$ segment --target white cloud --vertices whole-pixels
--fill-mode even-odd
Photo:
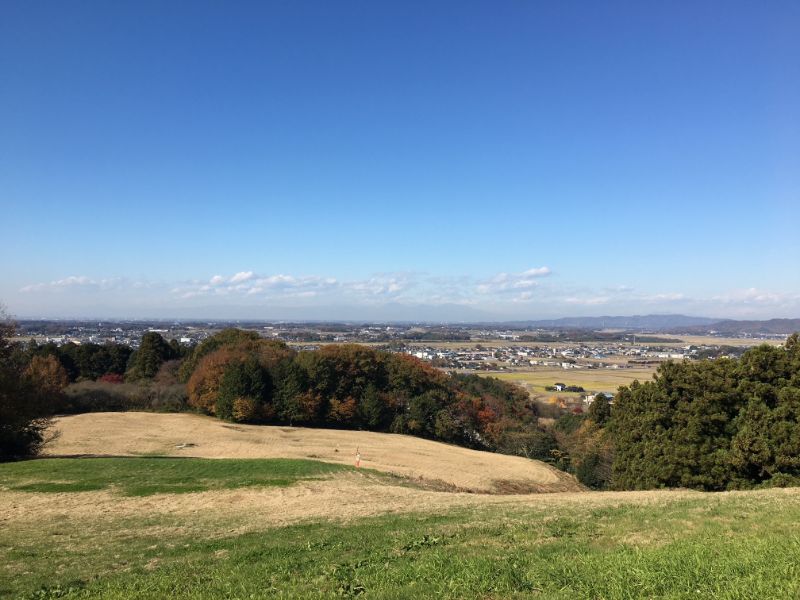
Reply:
[[[415,283],[410,275],[406,274],[386,274],[374,276],[366,280],[354,281],[343,284],[342,289],[353,295],[371,297],[396,297],[410,288],[414,287]]]
[[[254,275],[252,271],[243,271],[237,273],[230,278],[230,283],[238,283],[246,281],[252,279]]]
[[[720,295],[712,297],[713,301],[728,304],[763,305],[778,305],[800,301],[800,294],[792,294],[772,292],[751,287],[751,288],[732,290]]]
[[[601,296],[577,297],[570,297],[564,298],[564,303],[572,305],[591,306],[595,306],[607,304],[611,299],[607,296]]]
[[[94,289],[107,290],[119,288],[127,285],[139,287],[147,287],[143,282],[129,282],[122,278],[111,278],[96,280],[86,276],[69,276],[64,278],[52,281],[26,285],[19,290],[24,293],[54,291],[72,289]]]
[[[542,266],[519,272],[500,272],[490,277],[480,278],[468,275],[433,275],[411,272],[377,273],[364,278],[344,279],[319,275],[299,275],[284,273],[259,273],[250,269],[218,274],[203,280],[195,279],[176,282],[163,282],[115,277],[97,279],[84,275],[72,275],[46,282],[28,284],[18,290],[25,296],[19,299],[27,307],[48,305],[47,296],[58,295],[59,306],[73,305],[79,307],[87,304],[89,297],[93,304],[124,307],[136,306],[142,303],[165,307],[237,305],[248,306],[324,306],[376,307],[387,303],[470,306],[491,314],[535,318],[552,315],[633,314],[648,312],[670,312],[726,318],[768,318],[772,316],[797,316],[800,312],[800,294],[747,288],[694,297],[675,290],[659,291],[639,290],[627,285],[599,287],[549,279],[550,267]]]
[[[528,302],[532,300],[534,296],[532,292],[522,292],[511,301],[518,303]]]
[[[639,301],[651,303],[664,302],[677,302],[687,300],[687,297],[681,293],[671,292],[673,293],[662,293],[638,296]]]
[[[38,283],[25,286],[19,291],[27,292],[45,291],[49,289],[54,289],[74,287],[84,287],[96,285],[96,282],[85,276],[69,276],[62,279],[56,280],[46,283]]]
[[[544,267],[532,268],[520,273],[510,273],[502,272],[488,279],[481,282],[477,285],[477,291],[481,294],[496,294],[510,292],[518,292],[521,290],[529,290],[536,287],[538,283],[537,279],[550,275],[551,271],[549,267],[543,266]]]
[[[315,296],[322,290],[336,289],[338,283],[335,278],[327,278],[315,276],[294,276],[285,274],[261,275],[251,271],[240,271],[230,276],[220,275],[215,275],[206,283],[194,280],[172,285],[171,294],[181,298],[218,297],[238,297],[254,299],[290,298],[294,297],[307,298]]]
[[[546,276],[551,274],[550,268],[546,266],[542,266],[544,267],[534,268],[530,269],[522,273],[523,276],[528,277],[541,277]]]
[[[56,287],[84,286],[89,285],[93,285],[96,283],[89,278],[85,276],[70,276],[63,279],[52,282],[50,285]]]

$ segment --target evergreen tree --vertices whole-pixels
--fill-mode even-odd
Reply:
[[[271,392],[268,372],[259,363],[255,357],[251,356],[243,361],[233,362],[227,366],[220,382],[216,405],[216,416],[225,419],[234,419],[237,400],[250,402],[246,403],[242,402],[242,407],[247,406],[247,410],[243,409],[241,415],[235,420],[254,420],[261,411],[262,407],[271,400]]]
[[[151,379],[156,375],[163,362],[171,359],[176,358],[173,349],[163,338],[158,332],[147,332],[142,337],[139,348],[130,357],[126,378],[130,380]]]
[[[53,396],[66,383],[66,373],[53,357],[39,357],[32,367],[25,362],[25,350],[10,342],[15,330],[14,324],[8,320],[0,309],[0,461],[37,454],[45,439],[45,431],[50,423],[48,418],[52,413]]]
[[[609,398],[603,393],[597,393],[587,412],[587,417],[599,426],[603,427],[611,416],[611,406]]]
[[[667,363],[660,367],[654,381],[620,388],[607,426],[614,446],[613,485],[618,488],[633,489],[657,487],[688,487],[710,490],[744,487],[777,481],[800,481],[800,384],[800,363],[798,337],[794,333],[782,348],[763,345],[749,350],[739,359],[704,360],[693,363]]]

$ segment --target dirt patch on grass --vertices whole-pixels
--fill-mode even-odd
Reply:
[[[129,413],[94,413],[57,418],[53,427],[60,435],[46,448],[46,454],[57,456],[92,455],[97,456],[161,455],[212,458],[308,458],[342,464],[355,464],[357,449],[361,458],[361,466],[415,480],[432,489],[481,493],[561,492],[582,490],[574,478],[539,461],[473,450],[403,435],[359,431],[243,425],[232,425],[210,417],[187,414]]]
[[[493,480],[493,491],[498,494],[537,494],[546,493],[569,492],[575,491],[574,479],[565,477],[562,481],[550,483],[544,485],[524,480]]]

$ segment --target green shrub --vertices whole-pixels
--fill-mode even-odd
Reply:
[[[575,469],[575,474],[578,480],[585,486],[595,489],[601,489],[607,486],[607,478],[602,471],[602,457],[597,453],[591,453],[582,459]]]
[[[556,420],[553,426],[555,431],[566,434],[574,433],[581,425],[585,419],[585,415],[573,414],[565,414]]]
[[[85,381],[69,385],[65,390],[63,401],[55,407],[56,412],[70,414],[93,412],[115,412],[135,410],[149,410],[163,412],[176,412],[188,409],[186,388],[183,384],[161,385],[146,383],[114,383]]]

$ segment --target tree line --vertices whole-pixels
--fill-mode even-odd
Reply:
[[[538,458],[548,458],[556,439],[538,425],[536,408],[524,391],[512,384],[475,375],[447,374],[411,356],[353,344],[331,345],[312,351],[295,351],[283,342],[263,339],[255,332],[227,328],[193,348],[182,347],[153,332],[145,333],[137,350],[114,344],[99,345],[7,344],[6,364],[14,366],[19,381],[27,371],[30,381],[38,380],[43,401],[32,424],[31,451],[41,443],[47,416],[58,413],[97,410],[152,409],[193,410],[236,422],[332,427],[403,433],[466,446]],[[2,451],[5,457],[25,454],[20,445]],[[179,387],[184,397],[178,400],[175,389]]]
[[[511,384],[474,375],[447,374],[412,356],[379,350],[356,344],[330,345],[311,351],[295,351],[282,342],[263,339],[251,332],[229,329],[203,342],[181,366],[180,373],[187,383],[189,405],[196,410],[232,421],[360,429],[408,434],[468,446],[540,458],[546,458],[554,441],[551,435],[538,426],[536,409],[526,392]]]
[[[34,452],[43,441],[49,415],[88,410],[193,410],[235,422],[346,428],[409,434],[440,441],[545,460],[576,475],[580,481],[592,488],[633,489],[672,487],[719,490],[768,485],[800,484],[800,339],[794,333],[781,348],[765,345],[747,350],[740,358],[663,363],[652,380],[621,387],[612,401],[599,394],[585,415],[565,414],[550,427],[540,427],[537,406],[520,387],[492,378],[445,372],[411,356],[354,344],[330,345],[311,351],[297,351],[280,341],[263,339],[254,331],[225,329],[191,349],[165,340],[156,332],[145,333],[137,350],[118,345],[46,345],[10,343],[13,327],[5,321],[0,324],[0,459]]]

